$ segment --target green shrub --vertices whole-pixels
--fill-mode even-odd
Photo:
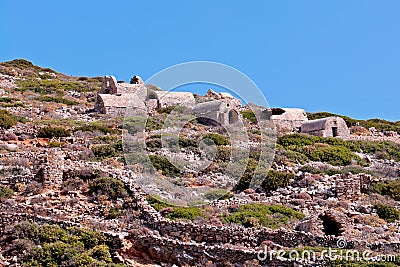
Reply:
[[[168,107],[162,108],[158,108],[157,111],[158,113],[162,113],[169,114],[177,107],[175,106],[170,106]]]
[[[226,190],[222,189],[218,189],[214,190],[210,190],[210,191],[206,193],[204,197],[209,200],[217,200],[215,199],[224,200],[229,199],[233,197],[233,194]]]
[[[161,170],[163,175],[171,177],[179,177],[181,176],[181,172],[180,171],[176,166],[169,162],[168,158],[164,156],[153,155],[149,155],[149,158],[153,166],[156,170]]]
[[[62,142],[54,141],[50,141],[48,144],[49,147],[64,147],[62,146],[66,143]]]
[[[12,197],[14,193],[14,191],[8,187],[6,186],[0,185],[0,202],[1,202]]]
[[[20,99],[7,97],[0,97],[0,103],[11,103],[16,101],[20,101]]]
[[[119,217],[122,216],[123,213],[122,212],[120,209],[113,207],[109,209],[105,212],[105,217],[108,219],[114,219]]]
[[[123,151],[122,145],[122,141],[121,140],[112,144],[104,145],[93,146],[91,149],[97,160],[101,160],[107,158],[117,157],[121,155]]]
[[[166,208],[172,208],[171,212],[167,214],[167,216],[166,217],[173,220],[180,219],[192,220],[199,217],[205,218],[206,217],[202,211],[201,208],[197,207],[176,207],[167,203],[164,202],[156,197],[151,196],[147,196],[146,198],[148,202],[155,210],[160,211]]]
[[[179,137],[179,146],[183,148],[197,148],[198,141],[197,138],[187,138],[180,136]]]
[[[41,128],[38,132],[38,137],[43,138],[64,137],[67,137],[71,135],[70,131],[65,129],[61,127],[56,127],[46,126],[48,127]]]
[[[95,259],[99,261],[104,262],[110,263],[112,262],[111,257],[110,250],[109,252],[109,247],[103,244],[95,247],[91,250],[89,255]]]
[[[102,124],[94,123],[93,124],[89,124],[80,126],[74,129],[73,132],[81,131],[83,132],[87,132],[85,131],[91,132],[98,131],[103,133],[104,134],[120,134],[121,132],[120,130],[112,128]]]
[[[16,81],[17,86],[19,91],[24,92],[28,90],[36,92],[43,95],[55,93],[58,91],[75,91],[82,92],[91,91],[89,84],[85,83],[72,81],[54,80],[32,80],[28,79],[26,80],[20,80]]]
[[[268,175],[263,180],[262,184],[262,188],[267,192],[275,191],[276,190],[281,187],[285,187],[288,186],[290,180],[295,178],[295,175],[291,173],[282,172],[273,170],[269,170]]]
[[[352,141],[348,141],[338,138],[329,138],[296,134],[279,137],[277,141],[278,148],[283,149],[287,152],[279,153],[285,155],[293,161],[297,161],[297,157],[304,157],[308,160],[304,162],[311,161],[309,160],[324,162],[338,166],[345,166],[350,164],[353,160],[357,162],[361,165],[366,165],[366,162],[354,153],[357,152],[362,152],[371,153],[375,152],[379,149],[386,149],[393,158],[400,157],[398,150],[395,150],[395,147],[400,148],[400,145],[395,145],[394,143],[386,142]]]
[[[151,205],[155,210],[160,211],[162,209],[170,207],[172,207],[173,206],[161,200],[156,196],[147,196],[146,199],[150,206]]]
[[[111,199],[121,198],[127,195],[127,191],[126,191],[124,183],[120,181],[113,178],[99,178],[97,179],[96,179],[90,183],[90,192],[94,194],[103,195],[107,196]]]
[[[351,164],[352,160],[355,159],[359,159],[359,157],[353,153],[347,148],[343,147],[323,147],[309,153],[305,153],[312,161],[316,161],[329,163],[329,164],[337,166],[345,166]]]
[[[53,97],[48,95],[44,95],[37,98],[37,100],[45,102],[49,102],[60,103],[65,104],[70,106],[80,104],[77,102],[72,100],[66,99],[62,97]]]
[[[166,217],[172,220],[180,219],[193,220],[200,217],[203,218],[205,218],[205,216],[200,208],[196,207],[173,207],[173,212],[169,213]]]
[[[400,201],[400,180],[391,180],[393,181],[388,181],[375,183],[371,185],[371,187],[372,191],[382,195],[386,195],[391,197],[392,198],[397,201]]]
[[[112,263],[109,246],[112,245],[112,240],[100,233],[89,229],[74,227],[64,229],[56,225],[39,225],[28,223],[21,223],[16,225],[8,235],[6,239],[12,243],[22,244],[11,248],[12,255],[20,255],[19,262],[22,266],[102,266],[124,266],[118,265]]]
[[[378,216],[388,222],[394,222],[400,218],[400,215],[398,210],[391,206],[379,203],[374,206],[375,210],[376,209]]]
[[[244,110],[240,112],[242,114],[243,118],[247,119],[249,122],[254,123],[256,121],[256,117],[254,112],[250,110]]]
[[[209,145],[212,145],[213,143],[218,146],[221,146],[230,145],[230,142],[228,138],[222,135],[214,133],[209,133],[211,134],[206,134],[204,137],[204,139],[210,139],[214,142],[205,142]]]
[[[148,117],[146,124],[145,130],[147,131],[151,131],[158,130],[162,129],[162,127],[164,123],[164,117],[160,118],[161,117]]]
[[[260,226],[272,228],[277,228],[288,223],[289,221],[303,219],[305,215],[290,208],[280,205],[276,205],[270,206],[262,204],[247,204],[238,207],[237,211],[235,211],[230,214],[223,217],[223,221],[226,223],[235,223],[240,224],[246,227],[251,227]]]
[[[13,126],[17,123],[16,117],[12,115],[9,111],[0,109],[0,127],[5,128],[7,129],[12,127]]]

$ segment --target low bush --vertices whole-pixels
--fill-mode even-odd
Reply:
[[[206,134],[204,137],[204,139],[209,139],[213,141],[211,142],[206,142],[206,144],[211,145],[214,143],[215,145],[220,146],[230,145],[230,142],[228,138],[222,135],[214,133],[209,133],[211,134]]]
[[[272,228],[277,228],[288,223],[289,221],[293,221],[303,219],[305,215],[290,208],[280,205],[274,205],[270,206],[262,204],[247,204],[238,207],[238,209],[230,214],[223,217],[223,222],[228,223],[233,223],[240,224],[246,227],[255,227],[260,226]]]
[[[39,225],[28,223],[20,223],[13,227],[11,231],[5,235],[7,242],[20,245],[10,247],[7,251],[8,256],[13,255],[20,255],[19,262],[23,266],[111,266],[126,266],[113,264],[109,246],[113,245],[111,240],[101,233],[88,229],[73,227],[64,229],[58,226],[52,225]]]
[[[42,128],[38,131],[37,136],[41,138],[45,138],[62,137],[67,137],[71,135],[71,132],[61,127],[54,127],[49,126]]]
[[[295,178],[295,175],[291,173],[277,171],[275,170],[269,170],[268,174],[267,175],[263,180],[262,184],[262,188],[267,192],[271,192],[276,190],[281,187],[285,187],[288,186],[290,180]]]
[[[169,210],[167,214],[166,215],[167,218],[174,220],[181,219],[192,220],[200,217],[201,218],[206,218],[201,208],[197,207],[176,207],[162,201],[156,197],[151,196],[147,196],[147,198],[146,198],[148,202],[155,210],[160,211],[164,210],[168,208]]]
[[[57,97],[53,97],[48,95],[44,95],[37,98],[38,101],[49,102],[60,103],[65,104],[70,106],[79,104],[79,103],[73,100],[70,100],[59,96]]]
[[[120,134],[121,132],[120,130],[109,127],[105,125],[96,123],[97,124],[90,124],[84,125],[77,127],[72,131],[75,132],[80,131],[84,132],[89,131],[87,132],[92,132],[96,131],[101,132],[104,134]]]
[[[0,109],[0,127],[5,128],[7,129],[12,127],[13,126],[17,123],[17,121],[16,117],[9,112],[10,111]]]
[[[193,220],[197,218],[205,218],[205,216],[200,208],[196,207],[173,207],[173,211],[165,216],[168,218],[173,220],[182,219],[189,220]]]
[[[350,164],[354,161],[363,166],[367,165],[365,161],[355,154],[357,152],[362,152],[373,155],[378,152],[385,152],[386,157],[389,159],[400,160],[400,145],[392,142],[355,141],[349,141],[338,138],[329,138],[303,135],[298,134],[279,137],[277,142],[278,144],[278,148],[286,150],[289,153],[299,153],[304,155],[309,160],[319,161],[338,166],[345,166]]]
[[[110,208],[104,212],[106,214],[104,214],[107,220],[108,219],[115,219],[122,216],[123,212],[119,209],[114,207],[112,207]]]
[[[233,194],[226,190],[222,189],[218,189],[214,190],[210,190],[210,191],[206,193],[204,197],[209,200],[217,200],[215,199],[224,200],[229,199],[233,197]]]
[[[247,119],[249,122],[254,123],[256,122],[256,116],[254,112],[250,110],[244,110],[240,112],[242,114],[243,118]]]
[[[120,139],[120,141],[105,145],[103,145],[93,146],[91,149],[97,160],[102,160],[106,158],[108,158],[117,157],[121,155],[123,151],[122,145],[122,141]]]
[[[394,180],[382,182],[378,182],[371,185],[371,189],[372,191],[381,195],[385,195],[389,196],[395,200],[400,202],[400,180],[396,179],[398,180]]]
[[[389,223],[394,222],[400,218],[400,214],[398,210],[393,207],[389,205],[386,205],[379,203],[374,206],[379,217]]]
[[[49,94],[55,93],[58,91],[76,91],[80,92],[91,91],[92,89],[88,83],[78,82],[74,81],[52,80],[37,80],[28,79],[24,80],[20,80],[16,81],[17,86],[19,91],[24,92],[28,90],[44,95]]]
[[[12,197],[14,193],[14,191],[8,187],[6,186],[0,185],[0,202],[1,202]]]
[[[164,122],[165,118],[163,117],[159,117],[155,116],[157,117],[148,117],[145,128],[146,131],[151,131],[158,130],[162,129]]]
[[[121,198],[127,195],[127,191],[126,191],[124,183],[116,179],[112,178],[98,178],[91,182],[90,185],[89,189],[91,193],[99,195],[103,195],[107,196],[111,199],[114,199]]]
[[[167,157],[163,156],[153,155],[149,155],[149,158],[153,166],[156,170],[161,170],[163,175],[171,177],[181,177],[182,174],[181,173],[179,169],[169,161]]]

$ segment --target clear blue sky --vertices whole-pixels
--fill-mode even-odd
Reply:
[[[196,60],[216,61],[235,67],[251,77],[263,91],[272,107],[302,107],[309,111],[328,111],[343,114],[362,119],[378,117],[398,121],[400,116],[398,111],[400,92],[400,1],[340,0],[331,1],[309,0],[207,1],[117,1],[40,1],[0,0],[0,61],[23,58],[70,75],[96,76],[113,73],[119,79],[127,80],[135,73],[146,79],[163,68],[179,63]]]

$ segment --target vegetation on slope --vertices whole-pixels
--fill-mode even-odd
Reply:
[[[111,251],[113,244],[112,240],[103,234],[90,229],[73,227],[64,229],[59,226],[53,225],[38,225],[25,222],[18,224],[1,237],[1,241],[4,255],[9,256],[14,255],[18,257],[18,262],[23,266],[95,266],[113,267],[124,266],[112,263]],[[26,252],[23,254],[19,253],[22,251]]]
[[[240,206],[234,210],[230,214],[223,217],[223,221],[226,223],[235,223],[240,224],[246,227],[260,227],[260,226],[272,228],[277,228],[280,226],[287,224],[291,221],[294,221],[305,218],[305,215],[290,208],[280,205],[249,204]]]

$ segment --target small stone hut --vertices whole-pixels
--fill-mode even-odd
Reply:
[[[329,117],[306,122],[301,125],[301,133],[305,133],[311,135],[325,137],[340,137],[345,138],[349,137],[350,133],[349,129],[347,126],[345,121],[340,117]]]

